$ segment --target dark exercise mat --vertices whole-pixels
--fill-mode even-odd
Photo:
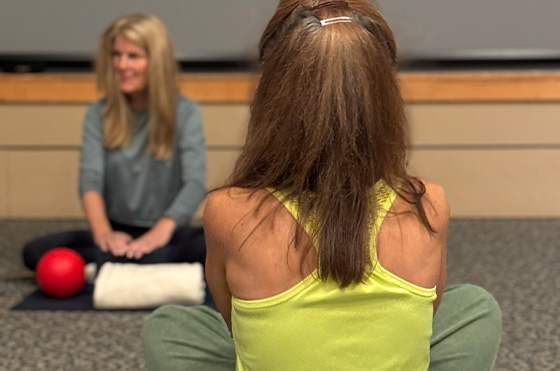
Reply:
[[[23,301],[11,308],[13,310],[69,310],[67,311],[76,310],[81,311],[94,310],[93,305],[93,290],[94,286],[91,284],[87,284],[77,295],[67,298],[53,298],[46,295],[39,289],[36,290],[23,300]]]
[[[14,310],[51,310],[74,311],[81,311],[96,310],[93,306],[93,292],[94,286],[91,284],[86,284],[80,293],[72,297],[66,298],[53,298],[46,295],[39,289],[36,290],[22,301],[10,309]],[[217,308],[207,286],[206,291],[206,296],[204,304],[214,309]],[[138,309],[144,311],[151,311],[156,308],[151,309]],[[127,312],[135,309],[126,309]]]

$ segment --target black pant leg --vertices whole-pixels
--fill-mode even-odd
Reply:
[[[131,259],[124,257],[117,257],[108,252],[104,253],[99,249],[95,252],[95,256],[94,260],[100,268],[105,262],[124,263],[147,264],[169,263],[184,262],[199,262],[205,265],[206,253],[206,248],[203,227],[192,228],[187,226],[179,228],[175,231],[168,245],[164,247],[157,249],[153,252],[144,256],[140,259]],[[134,238],[138,238],[150,228],[130,226],[112,222],[113,229],[121,231],[130,235]]]
[[[86,230],[81,230],[77,231],[68,231],[45,236],[33,240],[23,247],[23,257],[24,263],[30,270],[35,270],[37,264],[41,257],[47,252],[57,247],[66,247],[72,249],[80,254],[84,259],[86,263],[95,261],[96,250],[100,250],[95,245],[90,231]]]
[[[116,256],[109,252],[104,252],[99,249],[96,253],[95,260],[99,269],[105,262],[120,263],[147,264],[152,264],[167,263],[171,262],[169,255],[170,246],[165,246],[165,247],[157,249],[151,253],[143,256],[141,259],[131,259],[124,256]]]
[[[176,230],[169,244],[169,258],[171,262],[199,262],[205,265],[206,255],[206,246],[205,242],[204,231],[202,227],[190,227],[188,226],[179,228]]]

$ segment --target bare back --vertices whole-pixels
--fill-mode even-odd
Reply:
[[[257,191],[251,198],[248,191],[233,188],[212,193],[206,205],[204,223],[208,247],[207,278],[221,313],[227,321],[230,316],[231,296],[248,300],[267,298],[285,291],[300,282],[317,268],[317,254],[313,250],[305,256],[301,267],[303,248],[307,242],[307,236],[300,242],[302,246],[294,246],[295,231],[299,226],[290,213],[267,190]],[[438,298],[434,304],[436,310],[445,284],[445,247],[449,210],[444,191],[439,185],[425,182],[427,191],[422,200],[429,220],[436,232],[432,234],[428,232],[418,219],[412,206],[400,197],[395,200],[380,229],[377,244],[377,256],[381,265],[394,274],[418,286],[429,288],[437,286]],[[266,198],[259,211],[255,212],[262,199]]]

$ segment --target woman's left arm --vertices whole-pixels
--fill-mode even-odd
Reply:
[[[202,124],[202,118],[199,107],[196,103],[188,101],[188,104],[182,104],[178,110],[176,131],[181,169],[182,187],[169,207],[164,212],[162,216],[174,219],[178,226],[186,225],[189,221],[206,195],[206,150],[205,141]]]
[[[215,302],[218,310],[224,319],[231,333],[232,333],[231,318],[231,306],[232,294],[227,282],[226,267],[226,263],[229,257],[227,243],[228,235],[231,239],[230,223],[233,223],[224,210],[224,197],[216,197],[219,191],[209,195],[205,207],[203,220],[207,252],[205,268],[205,272],[206,280]]]

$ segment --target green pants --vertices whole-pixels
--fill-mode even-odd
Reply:
[[[165,371],[180,370],[215,371],[234,371],[236,366],[236,355],[233,341],[223,319],[219,313],[206,306],[188,307],[169,305],[158,309],[147,319],[142,332],[142,340],[145,359],[149,370]],[[501,332],[501,312],[495,299],[482,288],[467,284],[448,287],[444,293],[441,304],[434,319],[430,353],[430,371],[480,371],[491,370],[498,350]]]

